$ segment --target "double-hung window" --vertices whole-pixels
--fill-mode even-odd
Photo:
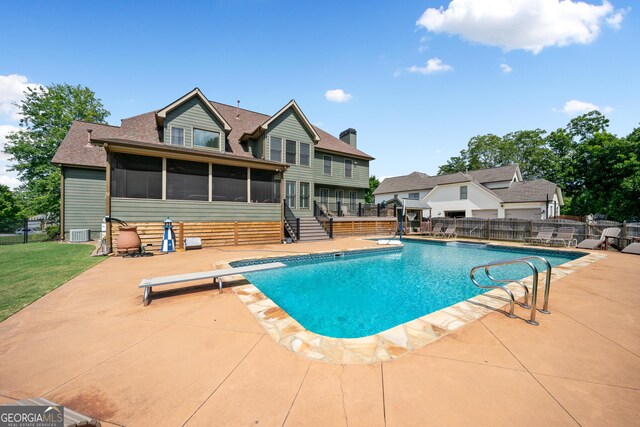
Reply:
[[[305,182],[300,182],[300,209],[308,209],[309,207],[309,194],[310,184]]]
[[[300,146],[300,165],[307,166],[311,165],[310,164],[310,145],[307,143],[302,143],[301,141]]]
[[[344,164],[345,169],[344,172],[344,176],[347,178],[352,178],[353,161],[349,159],[345,159]]]
[[[460,189],[460,200],[465,200],[467,199],[468,191],[468,187],[466,186],[461,186]]]
[[[171,137],[170,144],[173,145],[184,145],[184,129],[179,127],[171,127]]]
[[[415,200],[419,199],[419,193],[408,193],[408,198],[414,200]]]
[[[353,191],[351,191],[349,195],[349,208],[352,212],[356,210],[357,192]]]
[[[272,137],[270,139],[270,159],[271,161],[282,162],[282,138]]]
[[[286,181],[286,201],[287,205],[291,208],[295,208],[296,206],[296,182],[294,181]]]
[[[193,128],[193,146],[211,148],[219,150],[220,148],[220,134],[219,132],[200,129]]]
[[[326,175],[332,175],[332,157],[330,156],[325,156],[327,155],[323,156],[323,174]]]
[[[286,159],[286,163],[295,165],[297,162],[296,163],[297,154],[296,156],[297,148],[297,142],[292,140],[286,140],[286,151],[285,155]]]

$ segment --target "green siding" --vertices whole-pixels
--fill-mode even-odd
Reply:
[[[184,134],[184,147],[192,147],[192,138],[193,128],[220,132],[221,140],[220,151],[225,151],[225,139],[224,126],[197,97],[194,97],[167,113],[164,126],[164,142],[170,144],[171,132],[170,127],[179,127],[185,129]]]
[[[286,151],[286,139],[297,141],[296,156],[297,154],[296,165],[290,164],[284,175],[285,181],[296,181],[296,208],[292,209],[296,216],[311,216],[313,212],[314,176],[313,166],[314,158],[314,146],[312,137],[301,120],[291,107],[270,124],[266,133],[266,138],[265,149],[268,157],[270,154],[269,137],[281,137],[283,141],[282,149],[284,162]],[[300,182],[306,182],[310,184],[309,195],[309,209],[299,209],[300,197]],[[300,161],[300,143],[305,143],[309,144],[310,150],[310,166],[305,166],[299,165]]]
[[[346,178],[344,175],[344,161],[346,157],[330,153],[319,151],[315,151],[313,166],[315,182],[318,187],[321,184],[342,187],[368,188],[369,182],[369,161],[355,158],[350,158],[353,162],[352,174],[352,178]],[[332,156],[332,176],[324,175],[323,162],[324,155]]]
[[[224,222],[281,221],[281,209],[280,204],[270,203],[209,202],[203,202],[174,200],[137,199],[112,198],[111,204],[112,216],[130,222],[162,221],[169,217],[174,221],[193,222]]]
[[[101,231],[102,220],[105,214],[106,180],[106,174],[104,170],[83,169],[75,168],[63,168],[64,180],[64,231],[67,237],[70,229],[89,229],[91,232],[91,237],[95,239],[98,238]]]

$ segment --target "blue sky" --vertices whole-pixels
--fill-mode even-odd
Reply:
[[[640,121],[640,19],[632,1],[576,1],[560,4],[557,0],[354,1],[231,0],[202,2],[5,2],[0,37],[4,41],[0,62],[0,144],[5,134],[15,128],[18,118],[9,103],[17,101],[26,84],[77,83],[92,88],[111,113],[109,123],[118,125],[122,118],[160,108],[197,86],[210,98],[230,105],[241,99],[241,107],[272,114],[294,97],[311,122],[336,135],[347,127],[357,128],[359,148],[376,157],[370,172],[380,177],[404,174],[417,170],[431,174],[452,155],[456,155],[474,135],[538,128],[552,130],[565,125],[573,116],[597,107],[611,119],[611,131],[626,136]],[[6,155],[0,154],[0,182],[14,186],[17,182]]]

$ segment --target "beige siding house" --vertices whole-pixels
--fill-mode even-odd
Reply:
[[[544,180],[523,181],[518,165],[506,166],[444,175],[432,176],[417,172],[402,176],[386,178],[374,192],[376,203],[383,203],[392,200],[419,199],[432,208],[424,211],[424,216],[443,217],[514,218],[527,219],[543,219],[559,215],[563,202],[561,189],[554,183]]]

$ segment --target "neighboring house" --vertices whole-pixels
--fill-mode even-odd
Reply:
[[[356,131],[348,128],[338,139],[311,124],[293,99],[272,116],[210,101],[197,88],[161,109],[124,119],[119,127],[78,121],[74,122],[51,162],[62,168],[61,199],[61,225],[67,238],[71,229],[89,229],[93,238],[98,237],[105,214],[132,223],[158,222],[168,217],[176,221],[216,224],[238,242],[238,223],[247,230],[245,242],[252,243],[251,223],[269,228],[270,241],[280,241],[283,234],[283,198],[296,217],[313,216],[313,200],[363,202],[368,183],[370,156],[357,148]]]
[[[528,181],[523,181],[518,164],[508,166],[435,176],[430,176],[416,171],[408,175],[388,178],[382,181],[374,193],[376,203],[388,202],[392,203],[405,198],[422,200],[431,207],[431,216],[436,217],[467,217],[540,219],[557,216],[563,203],[561,190],[556,184],[543,179]],[[428,216],[430,211],[426,210],[423,215]]]

